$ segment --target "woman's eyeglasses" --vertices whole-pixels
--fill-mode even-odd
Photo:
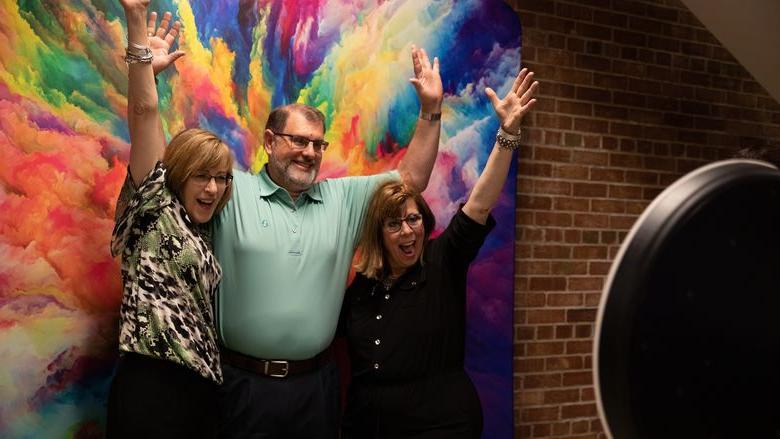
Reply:
[[[391,218],[385,219],[384,224],[384,228],[389,232],[393,233],[397,232],[401,230],[402,224],[404,221],[410,228],[414,229],[420,226],[422,223],[423,218],[421,214],[416,213],[412,213],[402,218]]]
[[[207,173],[198,173],[193,175],[189,178],[191,178],[193,182],[200,186],[205,186],[209,184],[213,178],[218,188],[223,188],[232,182],[233,178],[232,174],[220,175],[211,175]]]

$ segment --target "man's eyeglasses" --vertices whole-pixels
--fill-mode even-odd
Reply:
[[[306,149],[309,145],[311,143],[316,153],[326,150],[329,144],[327,141],[319,139],[310,139],[304,136],[290,134],[277,132],[273,132],[274,135],[281,136],[286,138],[290,140],[290,144],[295,148],[301,150]]]
[[[193,182],[200,186],[207,186],[213,178],[218,188],[223,188],[232,182],[233,178],[232,174],[220,175],[216,175],[214,176],[207,173],[198,173],[193,175],[189,178],[191,178]]]
[[[403,218],[391,218],[385,219],[384,223],[384,227],[388,232],[393,233],[397,232],[401,230],[402,224],[404,221],[410,228],[414,229],[418,227],[422,224],[423,216],[417,213],[412,213]]]

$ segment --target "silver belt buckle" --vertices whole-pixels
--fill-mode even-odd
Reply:
[[[271,377],[278,378],[284,378],[288,375],[289,365],[288,361],[282,360],[266,360],[264,367],[264,371],[266,375]],[[269,373],[268,369],[270,364],[279,364],[284,366],[282,374]]]

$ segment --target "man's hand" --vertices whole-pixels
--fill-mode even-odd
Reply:
[[[179,58],[185,54],[183,50],[170,51],[175,39],[181,35],[181,23],[176,21],[170,26],[172,15],[170,12],[165,12],[158,28],[156,25],[157,13],[153,11],[149,16],[147,24],[147,29],[148,43],[153,55],[152,64],[153,70],[155,75],[169,67]]]
[[[490,100],[499,119],[502,127],[508,134],[514,134],[518,132],[520,128],[523,116],[531,109],[536,102],[533,96],[538,86],[538,82],[533,81],[534,72],[529,72],[527,68],[523,68],[516,78],[509,93],[503,99],[499,99],[494,90],[489,87],[485,89],[486,94]]]
[[[443,98],[443,88],[441,78],[439,74],[439,60],[435,57],[432,65],[425,50],[412,45],[412,59],[415,77],[409,80],[414,86],[421,104],[421,111],[428,113],[439,113],[441,110],[441,105]]]

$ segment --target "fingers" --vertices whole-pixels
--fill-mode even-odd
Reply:
[[[157,29],[155,35],[160,38],[164,38],[168,30],[172,15],[168,10],[163,15],[160,25]]]
[[[534,81],[526,91],[521,95],[520,100],[520,105],[525,105],[531,101],[535,93],[538,88],[539,84],[537,81]]]
[[[527,77],[528,75],[528,70],[527,68],[523,68],[518,74],[513,84],[512,89],[511,89],[513,93],[518,93],[519,89],[520,91],[521,86]]]
[[[169,46],[173,45],[173,44],[180,32],[181,24],[178,20],[173,24],[173,25],[168,33],[166,34],[164,39]]]
[[[420,59],[420,54],[416,46],[412,44],[412,58],[414,74],[415,78],[419,78],[422,73],[422,65]]]
[[[173,63],[180,58],[185,55],[185,52],[181,50],[177,50],[169,55],[170,63]]]
[[[420,48],[421,58],[421,63],[424,69],[429,69],[431,68],[431,64],[427,53],[425,49],[424,48]]]
[[[155,31],[156,25],[157,13],[152,11],[149,15],[147,25],[147,36],[153,36]]]
[[[439,72],[439,61],[438,57],[434,57],[434,62],[433,69],[434,71],[438,76]]]
[[[490,101],[494,108],[497,108],[500,104],[500,100],[493,89],[489,87],[485,87],[485,92]]]

